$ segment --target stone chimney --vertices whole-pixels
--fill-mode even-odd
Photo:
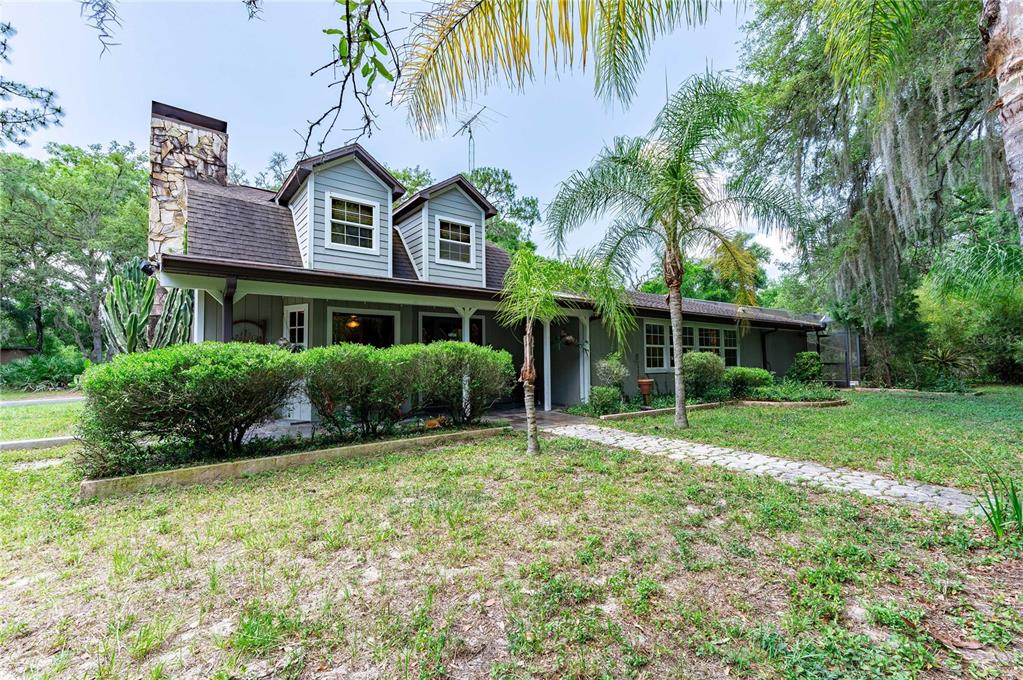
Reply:
[[[184,253],[187,247],[186,238],[187,209],[185,179],[195,179],[227,185],[228,139],[226,122],[154,101],[152,105],[150,148],[151,177],[150,184],[149,253],[152,260],[162,253]]]

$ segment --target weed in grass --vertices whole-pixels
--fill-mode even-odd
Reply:
[[[230,639],[230,646],[239,651],[257,654],[265,653],[272,649],[279,647],[286,634],[295,631],[298,626],[298,621],[260,602],[251,602],[243,611],[237,628]]]
[[[143,623],[134,634],[130,636],[127,642],[127,646],[130,656],[137,661],[144,659],[164,643],[172,626],[168,621],[160,620]]]
[[[651,578],[643,577],[636,581],[634,593],[628,598],[626,602],[630,609],[636,614],[640,616],[646,616],[652,611],[652,602],[655,596],[661,592],[661,586]]]
[[[29,629],[28,625],[20,621],[8,621],[0,625],[0,646],[4,645],[8,642],[16,639],[28,633]]]

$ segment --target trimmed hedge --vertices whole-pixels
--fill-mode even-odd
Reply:
[[[716,399],[727,393],[725,386],[725,363],[719,354],[711,352],[688,352],[683,355],[683,375],[687,399],[706,400],[712,397]]]
[[[164,464],[169,451],[180,460],[225,458],[240,452],[246,434],[254,427],[267,422],[297,393],[303,370],[296,355],[272,345],[209,342],[200,344],[186,344],[140,353],[119,355],[106,364],[93,367],[84,375],[82,386],[86,399],[78,434],[83,444],[77,458],[78,467],[90,478],[136,473]]]
[[[509,352],[462,342],[442,341],[423,346],[422,360],[417,373],[424,406],[436,406],[444,409],[455,423],[477,423],[483,415],[497,400],[510,395],[515,374],[512,358]]]
[[[429,407],[443,408],[455,424],[476,423],[495,401],[510,394],[514,372],[510,353],[460,342],[402,345],[382,349],[348,343],[309,350],[298,355],[272,345],[209,342],[183,345],[115,357],[110,363],[88,370],[82,384],[86,399],[78,431],[83,444],[75,462],[88,479],[138,473],[174,465],[246,456],[256,449],[266,455],[267,441],[245,441],[247,432],[273,419],[303,390],[319,413],[323,427],[335,438],[371,437],[390,432],[405,415],[404,408]]]
[[[729,367],[725,372],[724,378],[731,398],[736,399],[742,399],[747,398],[753,389],[761,387],[769,387],[775,383],[773,373],[761,368],[743,367]]]

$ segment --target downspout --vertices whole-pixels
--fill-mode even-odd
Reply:
[[[765,370],[769,370],[769,364],[767,358],[767,336],[780,330],[776,327],[767,331],[762,331],[761,336],[762,366]]]

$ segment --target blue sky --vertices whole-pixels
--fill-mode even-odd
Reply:
[[[118,4],[123,26],[116,33],[117,46],[101,57],[97,34],[80,19],[78,2],[3,2],[0,15],[19,31],[12,42],[12,64],[3,66],[9,78],[55,89],[66,112],[63,126],[35,133],[23,153],[42,157],[44,145],[51,141],[81,145],[116,140],[147,148],[150,101],[157,100],[228,121],[230,160],[255,175],[273,151],[296,152],[302,145],[296,130],[304,130],[307,119],[318,116],[335,98],[325,75],[311,78],[309,72],[329,59],[331,41],[320,29],[336,24],[338,13],[334,2],[268,2],[260,20],[248,20],[241,1],[176,3],[124,2]],[[476,164],[507,167],[523,193],[539,197],[542,207],[553,197],[558,183],[577,168],[585,167],[604,143],[619,134],[644,134],[665,99],[665,82],[672,88],[691,75],[706,70],[732,70],[738,63],[742,19],[728,2],[702,29],[680,31],[657,42],[632,106],[626,110],[609,108],[594,98],[592,74],[579,71],[536,80],[522,94],[495,87],[478,101],[493,110],[486,128],[476,128]],[[406,123],[404,112],[388,109],[382,96],[377,104],[381,129],[360,142],[376,157],[392,168],[420,164],[441,179],[466,169],[467,141],[448,132],[432,140],[421,140]],[[389,3],[395,25],[409,25],[409,13],[423,10],[424,5],[396,2]],[[599,239],[601,224],[585,226],[569,244],[584,247]],[[327,149],[345,143],[352,134],[339,130],[328,140]],[[778,256],[782,255],[778,239],[760,237]],[[544,252],[550,252],[540,228],[533,234]]]

